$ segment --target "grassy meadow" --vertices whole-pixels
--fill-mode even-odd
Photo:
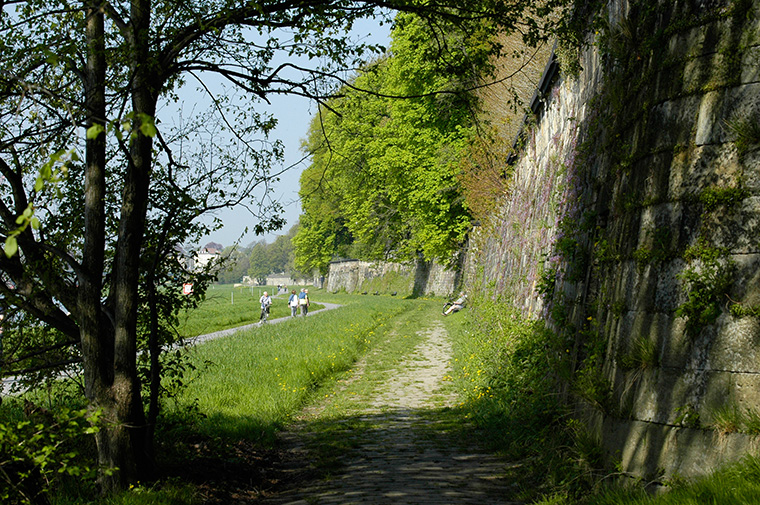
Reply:
[[[260,313],[259,299],[265,290],[271,295],[276,292],[277,287],[267,286],[255,286],[235,287],[231,285],[211,285],[206,294],[206,300],[196,309],[180,315],[180,322],[179,331],[182,336],[187,338],[217,331],[251,324],[259,321]],[[270,309],[270,319],[289,316],[291,312],[287,304],[289,295],[285,293],[273,296],[273,303]],[[314,294],[320,291],[309,286],[311,303],[310,312],[324,307],[318,303],[315,303]],[[300,288],[293,288],[298,292]]]
[[[175,407],[179,410],[193,404],[201,415],[197,426],[202,433],[225,437],[241,437],[265,442],[311,398],[318,387],[349,368],[387,329],[390,321],[402,313],[411,310],[418,302],[388,297],[367,297],[325,294],[326,301],[343,304],[341,308],[304,318],[300,317],[239,332],[231,336],[191,348],[192,360],[201,371],[189,383]]]
[[[239,457],[235,451],[237,441],[244,440],[264,450],[271,448],[275,435],[308,406],[322,403],[324,408],[308,423],[320,447],[312,447],[315,465],[333,469],[351,441],[340,435],[344,420],[349,420],[356,398],[367,398],[421,339],[417,333],[440,309],[442,301],[383,296],[336,294],[310,288],[312,301],[341,304],[338,309],[254,328],[188,348],[189,365],[183,369],[184,389],[165,403],[156,438],[162,467],[183,466],[195,458],[202,458],[194,448],[207,445],[214,459],[201,464],[232,464]],[[627,487],[608,486],[611,474],[598,466],[599,447],[565,417],[545,373],[552,336],[538,323],[525,321],[502,306],[491,304],[479,309],[474,306],[443,320],[453,344],[452,372],[444,384],[456,390],[461,400],[457,407],[432,410],[429,415],[446,422],[461,441],[476,438],[515,462],[511,475],[510,500],[547,505],[604,505],[747,504],[760,503],[760,462],[753,457],[696,482],[668,482],[669,493],[651,494],[636,482]],[[54,505],[94,503],[113,505],[192,505],[204,503],[203,493],[192,483],[175,477],[140,484],[118,495],[100,498],[77,477],[57,483],[49,497]],[[258,290],[216,286],[201,307],[185,319],[186,337],[258,321]],[[24,420],[20,402],[7,397],[0,407],[0,426],[13,427]],[[49,391],[37,393],[52,408],[57,403],[81,406],[81,397],[71,391],[57,396]],[[347,384],[344,380],[357,360],[368,357],[362,378]],[[289,315],[285,296],[276,299],[271,318]],[[87,454],[88,442],[81,437],[63,443],[63,455],[76,445]],[[351,429],[365,429],[357,421]]]

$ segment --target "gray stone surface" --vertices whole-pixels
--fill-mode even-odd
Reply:
[[[371,427],[358,434],[346,425],[345,437],[356,437],[353,448],[341,457],[342,467],[327,479],[300,480],[292,489],[264,501],[267,505],[331,505],[370,504],[385,505],[391,503],[400,505],[485,504],[511,504],[509,483],[504,477],[508,463],[492,455],[477,451],[477,441],[455,440],[444,429],[437,429],[436,422],[424,412],[454,404],[455,398],[449,395],[441,395],[440,387],[444,378],[450,371],[449,364],[451,350],[444,327],[435,321],[426,329],[424,341],[389,373],[389,380],[377,388],[370,398],[359,398],[363,403],[353,415],[355,419]],[[308,465],[309,455],[305,443],[310,435],[297,425],[282,434],[282,442],[304,465]],[[359,376],[363,367],[361,363],[356,369]],[[347,381],[361,380],[357,375]],[[301,470],[296,466],[294,474]]]
[[[621,449],[610,453],[610,458],[619,461],[627,471],[653,479],[664,477],[690,477],[709,473],[723,464],[738,460],[748,450],[757,451],[759,447],[759,439],[745,435],[726,436],[710,431],[681,428],[636,421],[621,421],[609,419],[604,422],[604,444],[608,447],[616,447]]]
[[[356,292],[362,289],[362,283],[366,280],[382,277],[387,274],[397,274],[407,278],[406,294],[410,294],[415,291],[421,294],[427,295],[448,296],[453,294],[458,280],[456,271],[445,267],[433,262],[418,262],[413,264],[388,262],[372,262],[353,260],[331,263],[326,286],[327,291],[345,290],[350,293]]]
[[[717,410],[735,402],[760,414],[760,317],[733,317],[728,308],[760,310],[760,146],[756,141],[740,152],[734,125],[739,121],[760,122],[760,0],[740,4],[719,1],[710,5],[720,16],[704,17],[704,2],[660,3],[655,26],[642,27],[649,33],[662,33],[662,45],[637,63],[644,81],[633,71],[621,77],[603,72],[622,70],[628,65],[590,44],[580,57],[583,70],[577,79],[560,77],[538,123],[532,129],[514,169],[514,178],[492,221],[473,234],[467,266],[467,284],[492,286],[495,292],[509,296],[525,314],[545,316],[543,302],[535,291],[535,280],[543,268],[559,271],[552,304],[563,305],[568,316],[557,331],[574,328],[567,338],[576,339],[591,317],[607,343],[603,374],[614,386],[615,411],[594,425],[610,453],[622,455],[622,469],[641,475],[668,474],[697,475],[756,447],[750,436],[734,433],[718,435],[709,426]],[[685,280],[685,274],[698,271],[709,287],[717,284],[706,269],[684,253],[697,244],[704,250],[720,251],[721,262],[734,265],[729,290],[719,295],[720,318],[688,335],[686,320],[676,314],[694,288],[705,294],[705,287]],[[623,370],[619,359],[642,337],[655,343],[660,353],[657,367],[643,371]],[[741,199],[706,208],[703,197],[738,188],[746,190]],[[685,429],[676,425],[686,408],[698,413],[706,430]],[[628,0],[612,0],[607,7],[614,25],[620,16],[637,10]],[[569,232],[577,247],[565,242],[561,259],[556,251]],[[644,259],[657,248],[667,253],[656,259]],[[591,260],[585,263],[578,261],[584,251]],[[603,245],[607,248],[607,257],[598,257]],[[585,415],[586,405],[578,405],[578,412]]]

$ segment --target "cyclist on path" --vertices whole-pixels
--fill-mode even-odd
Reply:
[[[260,323],[266,322],[269,314],[270,307],[272,304],[272,298],[269,296],[267,291],[264,291],[263,295],[261,296],[259,301],[261,308]]]

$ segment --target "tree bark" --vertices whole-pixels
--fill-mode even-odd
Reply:
[[[140,267],[140,256],[145,231],[152,163],[152,138],[140,129],[144,121],[155,116],[157,98],[156,69],[151,64],[149,35],[151,4],[150,0],[133,0],[132,5],[129,39],[132,76],[131,83],[132,105],[135,116],[133,120],[133,130],[137,134],[131,139],[130,154],[124,181],[113,277],[112,294],[114,305],[114,390],[119,401],[118,408],[122,419],[128,422],[125,432],[114,442],[117,447],[122,444],[131,458],[123,462],[129,464],[123,477],[129,481],[150,476],[154,470],[149,432],[142,403],[136,363],[137,351],[137,313],[139,301],[138,291]]]
[[[85,392],[92,410],[102,409],[106,423],[96,437],[99,463],[104,468],[114,469],[121,466],[120,462],[114,460],[110,446],[111,431],[121,424],[114,409],[114,400],[110,390],[113,380],[113,333],[104,322],[101,313],[102,280],[104,272],[106,136],[104,131],[95,137],[89,134],[86,143],[86,165],[84,179],[85,206],[84,211],[85,227],[81,270],[79,276],[77,307],[82,348],[85,385]],[[105,98],[106,61],[105,52],[104,17],[96,2],[86,4],[86,30],[88,57],[84,81],[85,101],[88,133],[92,127],[98,126],[105,130],[106,103]]]
[[[139,134],[132,144],[132,157],[127,168],[112,285],[107,304],[103,304],[103,288],[106,214],[105,209],[106,181],[106,135],[104,131],[95,137],[87,139],[85,179],[85,234],[83,248],[83,267],[79,277],[78,310],[84,365],[86,392],[91,408],[102,410],[104,423],[96,437],[99,463],[106,471],[99,477],[103,492],[118,489],[147,476],[153,467],[147,451],[146,426],[136,365],[136,341],[137,281],[139,273],[139,256],[147,204],[151,139]],[[88,58],[85,77],[85,96],[87,111],[87,127],[106,124],[106,52],[104,32],[104,15],[101,5],[97,1],[87,4],[87,26]],[[135,99],[135,111],[144,111],[152,116],[156,107]],[[137,51],[131,54],[134,62],[145,62]]]

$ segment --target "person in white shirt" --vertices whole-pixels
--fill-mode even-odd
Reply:
[[[464,292],[461,292],[459,297],[454,302],[450,302],[445,305],[451,305],[443,311],[443,315],[446,316],[454,312],[461,310],[464,306],[466,302],[467,297]]]
[[[288,302],[288,304],[291,309],[291,316],[296,318],[298,311],[299,305],[299,301],[298,296],[295,290],[292,290]]]
[[[267,291],[264,291],[263,295],[260,298],[261,313],[260,318],[260,322],[264,322],[267,320],[271,304],[272,304],[272,298],[269,296]]]

